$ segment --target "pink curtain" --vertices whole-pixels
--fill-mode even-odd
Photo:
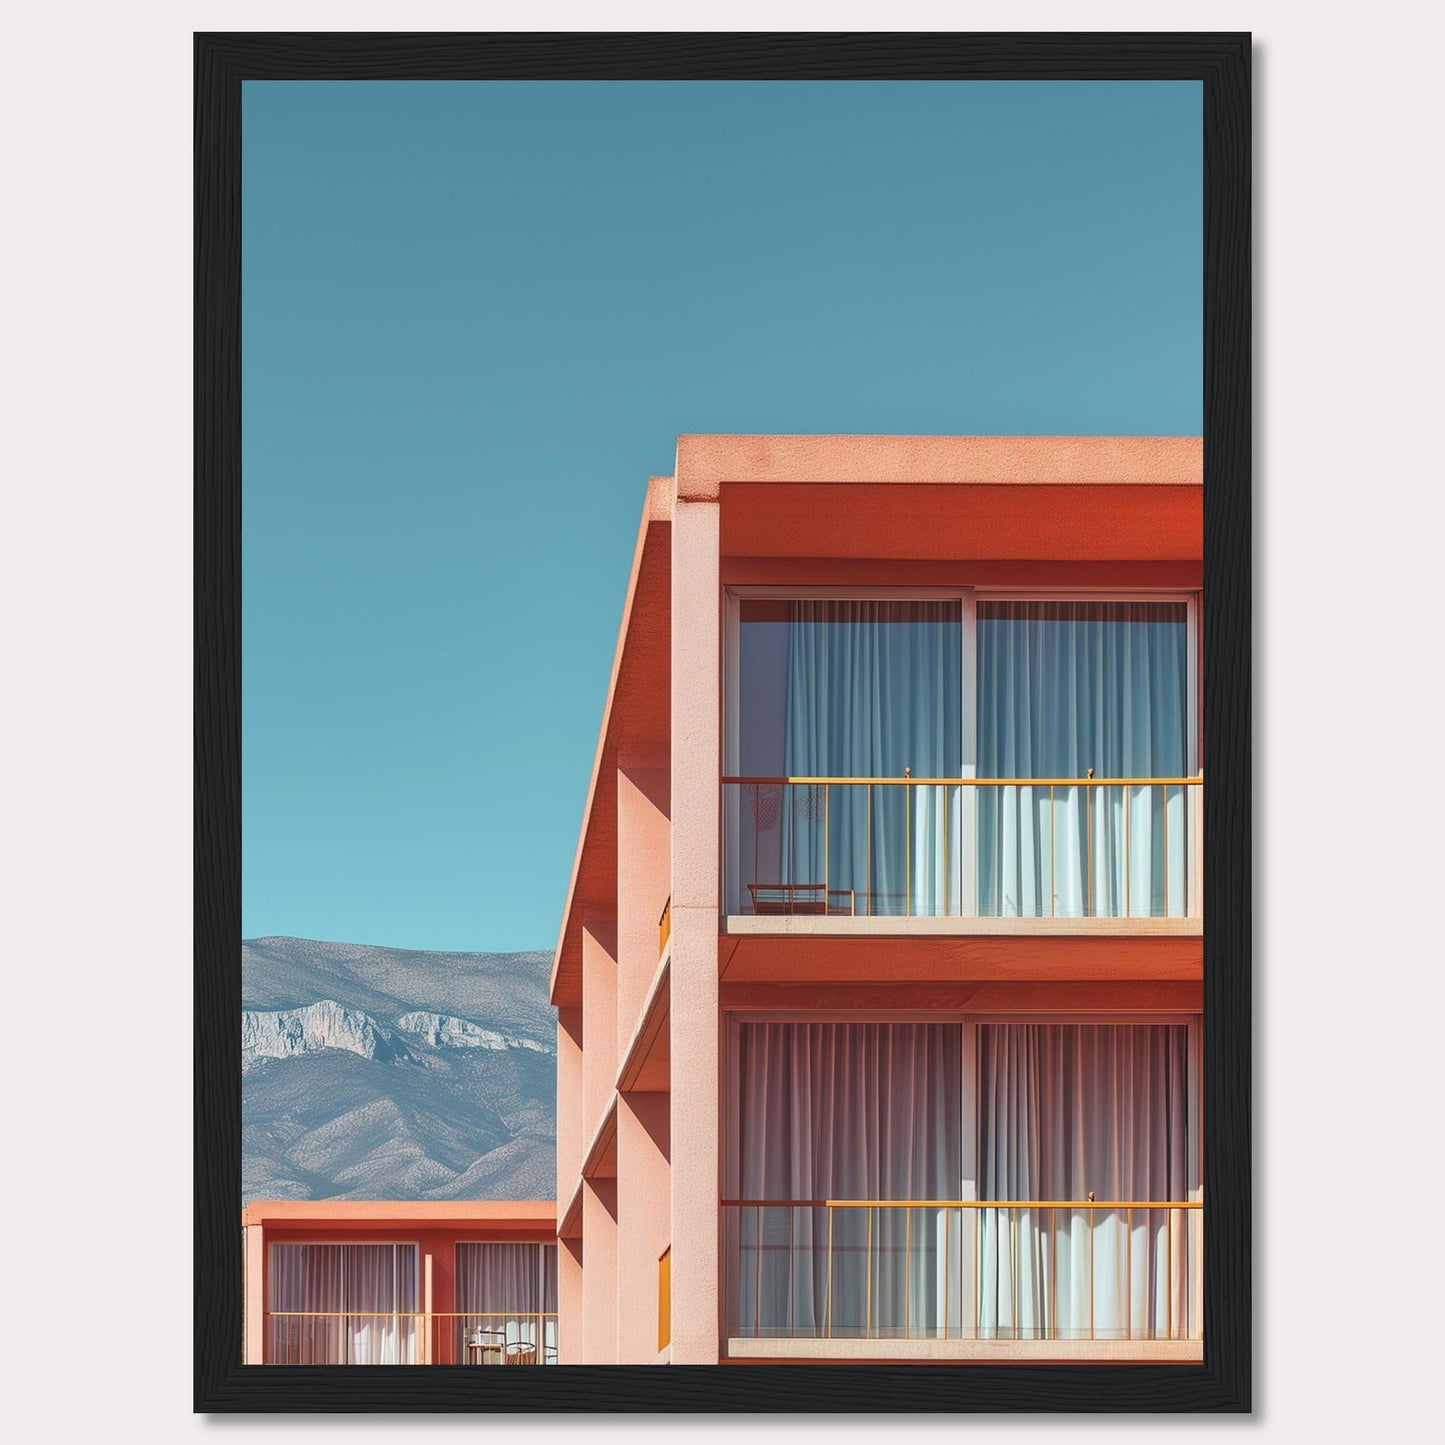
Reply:
[[[1187,1199],[1187,1028],[1183,1025],[986,1024],[978,1026],[979,1198],[1004,1201],[1131,1201]],[[1068,1339],[1157,1338],[1188,1333],[1184,1296],[1189,1215],[1184,1210],[1053,1209],[981,1210],[979,1224],[979,1328],[985,1338]]]
[[[957,1196],[961,1164],[962,1032],[957,1024],[747,1023],[740,1025],[739,1198],[762,1200],[950,1199]],[[939,1210],[846,1210],[772,1205],[733,1210],[730,1295],[736,1329],[744,1335],[806,1337],[887,1337],[928,1332],[937,1327],[941,1235]]]
[[[1185,1337],[1198,1314],[1187,1280],[1194,1217],[1183,1209],[1056,1207],[1077,1202],[1160,1204],[1189,1198],[1188,1031],[1186,1024],[978,1024],[976,1077],[964,1081],[962,1023],[747,1022],[739,1024],[735,1197],[750,1202],[725,1212],[729,1331],[746,1337],[915,1338],[1092,1339]],[[1010,1207],[962,1208],[963,1142],[970,1135],[976,1144],[975,1198]],[[896,1201],[887,1207],[824,1207],[824,1201]]]
[[[266,1361],[273,1363],[330,1364],[388,1364],[417,1362],[418,1252],[415,1244],[325,1244],[271,1244],[270,1249],[270,1328]]]
[[[487,1336],[503,1346],[530,1346],[537,1352],[539,1364],[556,1357],[557,1253],[555,1244],[490,1242],[458,1244],[456,1255],[457,1308],[461,1335],[458,1358],[466,1360],[466,1339],[476,1331],[496,1332]]]

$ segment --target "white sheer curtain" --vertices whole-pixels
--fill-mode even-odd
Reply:
[[[1097,778],[1185,776],[1187,765],[1187,605],[1174,602],[980,602],[977,613],[978,777],[1085,778],[1092,767]],[[1066,788],[1024,787],[978,789],[978,906],[984,916],[1183,916],[1187,908],[1186,792],[1179,787]]]
[[[979,1198],[1005,1201],[1056,1200],[1164,1201],[1187,1199],[1187,1027],[1183,1025],[986,1024],[978,1026]],[[1179,1211],[1057,1210],[979,1211],[979,1329],[983,1338],[1058,1339],[1155,1338],[1186,1333],[1187,1213]]]
[[[783,769],[785,775],[894,778],[961,776],[961,604],[953,601],[802,601],[788,604]],[[853,787],[796,788],[783,800],[781,852],[787,883],[822,883],[853,892],[856,912],[932,914],[960,911],[957,855],[944,848],[945,791],[956,817],[957,789],[888,787]]]
[[[458,1323],[464,1336],[473,1329],[494,1330],[503,1346],[529,1345],[538,1351],[539,1363],[556,1356],[557,1266],[556,1246],[538,1243],[482,1242],[456,1245],[456,1309],[463,1317]],[[463,1349],[456,1358],[467,1358]]]
[[[960,1185],[962,1101],[962,1034],[957,1023],[748,1022],[739,1025],[738,1197],[757,1200],[888,1199],[953,1199]],[[941,1330],[941,1262],[946,1226],[944,1211],[743,1207],[730,1220],[731,1329],[744,1335],[803,1337],[921,1337]]]
[[[418,1250],[415,1244],[271,1244],[270,1249],[270,1333],[267,1362],[315,1364],[378,1364],[415,1363],[417,1355]]]

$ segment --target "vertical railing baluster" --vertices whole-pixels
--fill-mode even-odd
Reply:
[[[948,1339],[950,1335],[951,1314],[950,1302],[951,1231],[951,1211],[946,1205],[944,1210],[945,1240],[943,1323],[943,1338]]]
[[[966,1216],[960,1208],[960,1258],[959,1262],[960,1274],[959,1284],[960,1302],[960,1338],[965,1338],[964,1332],[966,1328],[965,1313],[965,1297],[963,1287],[963,1267],[962,1262],[965,1251],[963,1236]],[[976,1254],[972,1268],[976,1273],[977,1267]],[[978,1337],[975,1327],[974,1338]]]
[[[873,1338],[873,1313],[872,1309],[874,1264],[873,1259],[873,1207],[867,1208],[867,1242],[865,1260],[866,1272],[865,1295],[865,1338]]]
[[[1126,918],[1131,916],[1130,891],[1130,815],[1131,811],[1128,785],[1124,785],[1122,790],[1124,806],[1124,866],[1125,884],[1124,897],[1125,905],[1124,914]]]
[[[758,1338],[760,1334],[761,1262],[762,1248],[762,1208],[759,1204],[755,1210],[755,1283],[754,1338]]]
[[[950,856],[951,831],[950,824],[950,788],[946,786],[943,788],[944,814],[944,867],[945,885],[944,916],[951,916],[951,879]]]
[[[827,916],[829,912],[830,846],[830,784],[824,783],[825,798],[824,821],[824,881],[823,916]]]
[[[866,817],[866,839],[867,859],[866,857],[868,899],[867,914],[871,917],[874,911],[873,906],[873,856],[872,833],[872,786],[870,782],[866,787],[867,802]]]
[[[1057,1227],[1057,1207],[1052,1207],[1051,1212],[1051,1228],[1053,1255],[1053,1280],[1054,1286],[1051,1316],[1053,1323],[1053,1337],[1057,1339],[1062,1337],[1060,1331],[1060,1316],[1061,1300],[1059,1276],[1059,1235]]]
[[[1172,907],[1169,883],[1169,846],[1170,824],[1168,812],[1168,783],[1163,785],[1164,805],[1163,813],[1164,833],[1164,900],[1163,917],[1172,917]]]
[[[1084,786],[1086,802],[1086,892],[1084,916],[1093,916],[1094,909],[1093,886],[1093,867],[1094,863],[1093,848],[1092,809],[1092,787],[1086,782]]]
[[[905,893],[906,915],[911,917],[911,789],[910,783],[904,782],[905,802]]]
[[[753,785],[754,795],[753,809],[754,817],[754,863],[752,873],[753,881],[755,885],[760,881],[759,863],[760,837],[761,785],[756,783]],[[781,841],[781,817],[779,823],[779,837]],[[752,906],[756,912],[756,903],[754,899]]]
[[[905,1244],[904,1261],[905,1283],[905,1339],[911,1338],[911,1208],[905,1207]]]
[[[1055,876],[1055,837],[1056,829],[1055,806],[1055,785],[1051,782],[1049,787],[1050,809],[1049,831],[1050,835],[1050,917],[1056,916],[1056,904],[1057,898]]]
[[[995,791],[996,868],[995,883],[994,917],[1003,917],[1004,884],[1003,817],[1004,810],[1003,787],[997,784]]]
[[[827,1337],[831,1339],[833,1332],[833,1306],[834,1284],[833,1253],[833,1227],[834,1209],[830,1203],[827,1207],[828,1213],[828,1250],[827,1259],[828,1263],[827,1300]]]
[[[975,1323],[974,1338],[978,1339],[981,1326],[981,1211],[976,1205],[973,1210],[975,1225],[975,1246],[973,1254],[973,1288]]]
[[[1019,1317],[1020,1313],[1018,1301],[1019,1271],[1019,1224],[1017,1207],[1011,1206],[1009,1212],[1011,1243],[1011,1252],[1010,1307],[1013,1324],[1013,1337],[1016,1341],[1019,1336]]]
[[[1172,1247],[1172,1218],[1173,1210],[1166,1207],[1166,1338],[1173,1340],[1173,1297],[1174,1263]]]
[[[1089,1319],[1089,1338],[1092,1342],[1095,1338],[1095,1212],[1092,1205],[1089,1209],[1089,1276],[1090,1296]]]
[[[1125,1339],[1132,1339],[1132,1255],[1133,1247],[1132,1224],[1132,1207],[1126,1211],[1126,1322]]]

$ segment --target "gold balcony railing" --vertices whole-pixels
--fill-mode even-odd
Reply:
[[[281,1364],[417,1364],[544,1365],[557,1363],[557,1316],[555,1312],[271,1311],[267,1316],[265,1363]]]
[[[659,918],[659,960],[665,952],[670,936],[670,922],[671,902],[670,895]]]
[[[810,1339],[1099,1341],[1201,1340],[1202,1203],[1195,1201],[1085,1200],[722,1200],[729,1335],[736,1338]]]
[[[721,780],[729,909],[757,915],[1183,918],[1199,912],[1200,777],[1093,777],[999,778],[725,777]]]

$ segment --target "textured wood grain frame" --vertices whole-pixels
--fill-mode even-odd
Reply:
[[[220,1412],[657,1411],[674,1412],[1249,1411],[1251,1396],[1251,710],[1251,495],[1250,36],[1246,33],[1054,34],[198,34],[195,38],[195,237],[194,1205],[195,1409]],[[1208,879],[1204,935],[1204,1364],[1170,1365],[553,1367],[545,1371],[471,1371],[442,1367],[241,1366],[240,781],[241,376],[240,355],[241,82],[248,79],[1177,79],[1203,82],[1204,274],[1204,554],[1205,866]]]

